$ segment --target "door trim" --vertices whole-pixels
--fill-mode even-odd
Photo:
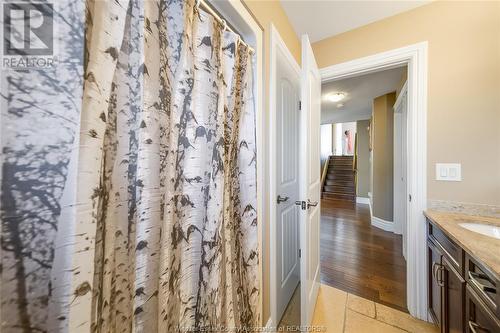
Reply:
[[[283,53],[297,75],[300,79],[300,68],[297,62],[287,47],[274,25],[270,23],[270,70],[269,93],[269,181],[269,202],[270,212],[269,214],[270,228],[270,308],[271,316],[270,321],[272,327],[276,327],[279,323],[279,318],[277,318],[277,289],[278,291],[276,266],[277,262],[277,222],[276,218],[277,206],[276,200],[277,194],[276,177],[277,157],[276,159],[277,148],[276,125],[277,127],[276,110],[276,85],[277,81],[276,74],[277,70],[276,61],[276,57],[279,49]]]
[[[393,211],[394,233],[402,235],[402,246],[403,256],[406,261],[407,255],[406,247],[407,237],[407,214],[401,214],[400,210],[402,205],[404,209],[408,195],[407,176],[408,171],[406,166],[408,158],[407,152],[402,149],[407,142],[408,136],[407,111],[407,102],[404,110],[397,112],[403,101],[408,100],[408,84],[406,80],[393,106],[394,129],[393,152],[394,159],[393,162]],[[401,175],[405,176],[403,186],[401,186]]]
[[[407,182],[412,201],[408,203],[407,209],[408,215],[408,225],[407,234],[413,236],[408,238],[407,251],[407,306],[411,315],[423,320],[428,320],[427,309],[427,288],[426,227],[423,211],[427,208],[427,87],[428,65],[428,41],[418,43],[327,67],[320,70],[323,82],[331,81],[366,74],[396,67],[407,64],[408,68],[408,143],[409,150],[408,159],[408,178]]]

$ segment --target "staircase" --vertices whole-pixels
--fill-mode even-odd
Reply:
[[[353,170],[353,156],[330,156],[328,163],[328,168],[323,188],[322,197],[326,199],[338,199],[342,200],[355,201],[356,194],[355,185],[355,174]]]

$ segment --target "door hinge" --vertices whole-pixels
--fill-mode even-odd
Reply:
[[[409,202],[413,201],[412,200],[412,197],[410,193],[409,195]]]
[[[299,101],[299,112],[302,108],[301,107],[301,101]]]
[[[300,250],[299,248],[298,253],[299,258],[301,258],[301,248]]]

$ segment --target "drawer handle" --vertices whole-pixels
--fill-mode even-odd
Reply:
[[[438,263],[438,267],[436,272],[437,274],[437,280],[438,284],[440,287],[444,287],[445,285],[444,279],[443,276],[445,270],[443,265],[439,264]]]
[[[433,263],[432,268],[432,274],[438,285],[438,286],[443,287],[444,287],[444,282],[442,274],[444,271],[444,266],[440,264],[436,263]]]
[[[482,327],[478,324],[470,320],[469,319],[468,323],[470,330],[473,333],[479,333],[475,330],[478,329],[485,332],[490,332],[489,330]]]
[[[490,287],[485,285],[480,282],[479,283],[479,279],[486,280],[488,280],[488,277],[486,275],[473,272],[469,271],[468,273],[470,281],[475,285],[475,287],[484,292],[488,292],[496,294],[496,288]]]

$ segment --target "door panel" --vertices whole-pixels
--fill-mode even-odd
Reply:
[[[298,162],[299,122],[299,113],[300,75],[288,61],[282,51],[278,49],[276,63],[276,121],[277,127],[276,140],[276,158],[277,162],[276,169],[276,184],[277,194],[286,201],[278,202],[276,208],[276,227],[277,243],[276,249],[277,263],[276,267],[277,289],[277,319],[281,318],[300,280],[300,267],[298,254],[299,250],[299,226],[300,208],[294,204],[299,198],[299,167]]]
[[[281,180],[282,185],[286,185],[291,182],[296,183],[298,182],[297,166],[298,162],[297,160],[298,134],[298,91],[297,82],[295,82],[295,88],[289,80],[289,79],[284,76],[281,80],[279,89],[280,93],[278,97],[281,97],[281,107],[279,112],[281,135],[280,145],[281,157]]]
[[[444,326],[444,332],[449,333],[463,333],[465,325],[464,321],[465,317],[464,301],[465,297],[465,280],[455,270],[444,255],[442,258],[442,262],[444,269],[444,286],[443,290],[444,294],[444,304],[443,308]]]
[[[298,209],[293,204],[283,211],[281,222],[281,232],[282,230],[281,238],[283,239],[281,248],[282,258],[283,258],[281,266],[281,286],[285,285],[288,281],[289,278],[299,278],[297,273],[294,277],[290,277],[298,266],[298,258],[297,254],[299,249],[297,240],[298,234]]]
[[[300,162],[301,184],[300,191],[302,200],[311,204],[306,204],[306,209],[301,210],[300,231],[302,253],[301,268],[301,324],[305,326],[310,325],[314,311],[319,287],[319,248],[320,242],[319,238],[320,222],[320,117],[321,89],[321,78],[308,37],[302,36],[302,74],[301,87],[302,95],[301,128],[300,135],[301,141],[300,150],[301,154]]]
[[[429,313],[435,323],[441,328],[443,324],[442,315],[442,288],[438,280],[438,269],[441,265],[441,258],[442,256],[439,250],[430,242],[428,242],[428,299]]]

